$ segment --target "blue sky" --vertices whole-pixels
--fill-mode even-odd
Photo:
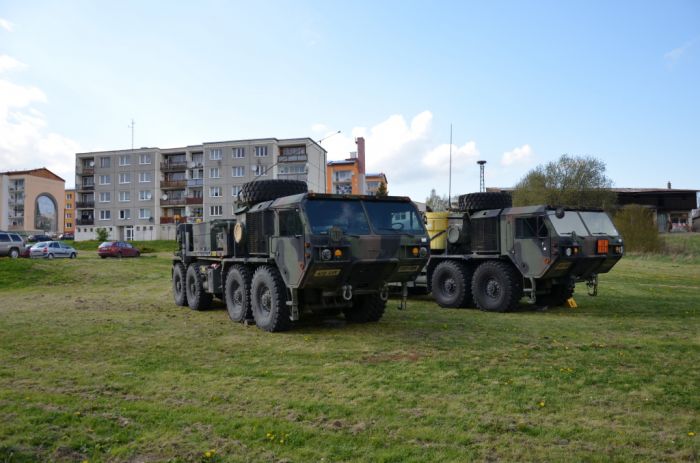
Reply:
[[[596,156],[607,164],[609,176],[617,187],[664,187],[669,180],[675,188],[699,188],[700,120],[700,1],[641,2],[396,2],[279,1],[273,2],[174,2],[0,1],[0,170],[47,165],[72,183],[74,152],[131,147],[130,119],[136,119],[135,145],[167,147],[243,138],[309,136],[317,140],[340,129],[342,133],[323,141],[331,159],[344,158],[354,147],[353,136],[366,137],[369,170],[387,173],[390,193],[423,199],[433,187],[445,195],[448,190],[449,124],[453,124],[453,194],[478,190],[478,159],[487,159],[486,182],[489,186],[513,186],[529,169],[565,154]]]

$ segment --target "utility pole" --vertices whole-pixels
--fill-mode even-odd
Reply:
[[[135,122],[133,118],[131,120],[131,124],[127,127],[131,129],[131,149],[133,152],[134,148],[134,132]]]

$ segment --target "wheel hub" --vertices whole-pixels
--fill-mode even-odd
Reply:
[[[452,278],[447,278],[444,282],[443,284],[443,288],[445,293],[451,295],[455,293],[456,289],[456,283],[454,279]]]
[[[264,311],[269,312],[271,309],[271,302],[272,298],[269,289],[266,289],[261,295],[260,302],[261,300],[261,307],[262,307]]]
[[[498,298],[501,292],[501,288],[499,282],[494,279],[492,279],[487,282],[486,289],[486,293],[490,298],[494,298],[494,299]]]

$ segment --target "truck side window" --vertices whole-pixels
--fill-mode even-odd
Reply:
[[[534,238],[538,237],[543,238],[548,236],[548,231],[545,223],[542,217],[529,217],[527,218],[516,218],[516,238],[521,239]]]
[[[298,210],[283,210],[278,213],[279,221],[279,232],[280,236],[291,236],[302,235],[304,234],[303,227]]]

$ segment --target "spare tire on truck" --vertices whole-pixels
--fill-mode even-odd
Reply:
[[[239,201],[250,205],[261,202],[273,200],[281,197],[304,193],[308,192],[308,187],[306,182],[298,180],[259,180],[244,184],[241,189],[238,196]]]
[[[467,212],[474,212],[482,210],[495,209],[500,209],[512,207],[512,198],[509,193],[499,192],[481,192],[479,193],[475,193],[460,195],[458,198],[458,206],[460,211]]]

